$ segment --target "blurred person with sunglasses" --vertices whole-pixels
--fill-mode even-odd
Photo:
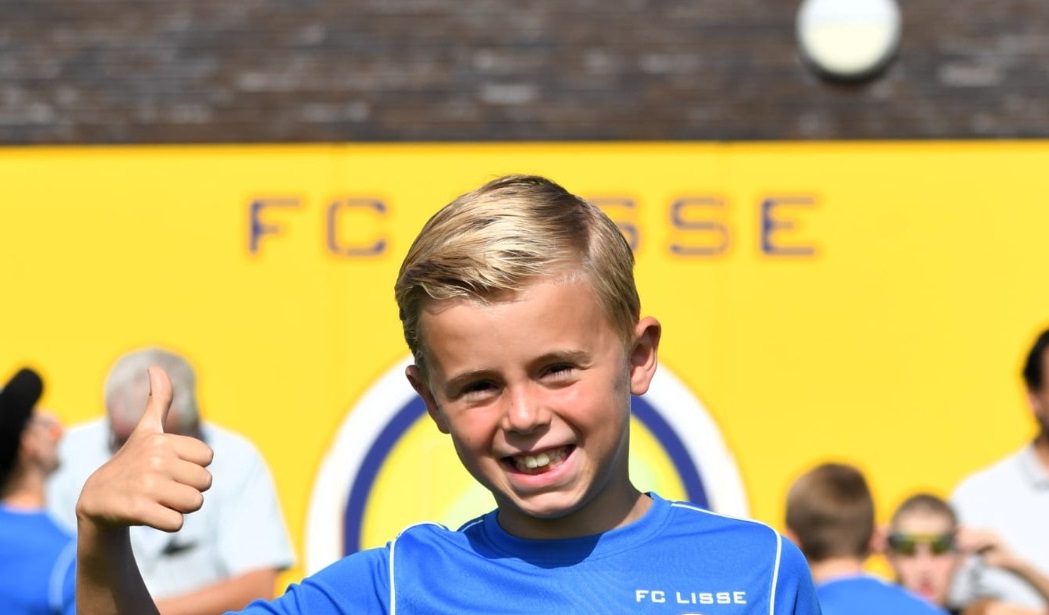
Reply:
[[[1049,376],[1046,355],[1049,350],[1049,330],[1045,330],[1037,337],[1024,362],[1022,372],[1028,402],[1036,427],[1035,435],[1023,448],[964,479],[949,498],[962,526],[993,530],[1018,558],[1027,561],[1037,575],[1049,576]],[[1049,599],[1016,571],[996,564],[997,558],[984,555],[978,558],[967,557],[951,589],[951,603],[964,606],[987,598],[1042,612],[1049,611]]]
[[[961,560],[957,548],[956,539],[958,531],[955,513],[943,499],[929,493],[919,493],[906,499],[894,512],[883,545],[884,554],[898,581],[902,586],[936,604],[946,605],[952,578]]]
[[[0,613],[7,615],[72,615],[75,611],[75,540],[73,534],[62,527],[45,511],[45,481],[59,466],[57,448],[63,430],[56,417],[36,407],[43,391],[43,381],[36,371],[22,367],[0,390]]]
[[[899,584],[940,606],[949,605],[949,590],[959,567],[966,555],[975,555],[985,564],[1009,570],[1022,578],[1041,594],[1049,598],[1049,580],[1027,562],[1008,549],[997,534],[991,531],[960,528],[954,511],[947,501],[930,493],[918,493],[907,498],[893,513],[882,548]],[[950,613],[958,615],[1045,615],[1048,611],[1015,606],[993,599],[983,598],[963,607],[948,608]]]
[[[877,546],[873,497],[863,473],[853,466],[839,463],[824,463],[813,468],[796,479],[789,489],[786,507],[786,535],[797,544],[809,563],[823,615],[947,615],[943,608],[898,585],[889,582],[865,571],[864,564]]]

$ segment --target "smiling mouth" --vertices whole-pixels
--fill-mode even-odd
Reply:
[[[504,462],[516,471],[528,474],[538,474],[549,471],[561,465],[566,457],[568,457],[575,447],[570,445],[544,451],[533,455],[515,455],[504,458]]]

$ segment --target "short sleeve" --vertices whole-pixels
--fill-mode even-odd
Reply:
[[[307,577],[300,583],[290,585],[284,595],[270,602],[256,601],[240,612],[246,615],[320,615],[379,614],[389,612],[391,590],[388,571],[388,551],[384,549],[372,549],[352,554],[312,575]]]
[[[774,615],[821,615],[821,612],[810,570],[804,557],[794,543],[780,536],[780,554],[774,596],[775,602],[773,611]]]

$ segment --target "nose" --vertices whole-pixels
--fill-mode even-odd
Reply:
[[[503,427],[506,431],[527,434],[549,423],[550,414],[540,395],[531,386],[522,386],[510,390],[510,394],[507,397],[507,407],[503,417]]]

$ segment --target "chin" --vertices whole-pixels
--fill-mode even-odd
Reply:
[[[562,519],[578,511],[582,506],[580,499],[566,494],[554,493],[547,493],[525,498],[511,497],[508,502],[521,514],[535,519],[550,520]]]

